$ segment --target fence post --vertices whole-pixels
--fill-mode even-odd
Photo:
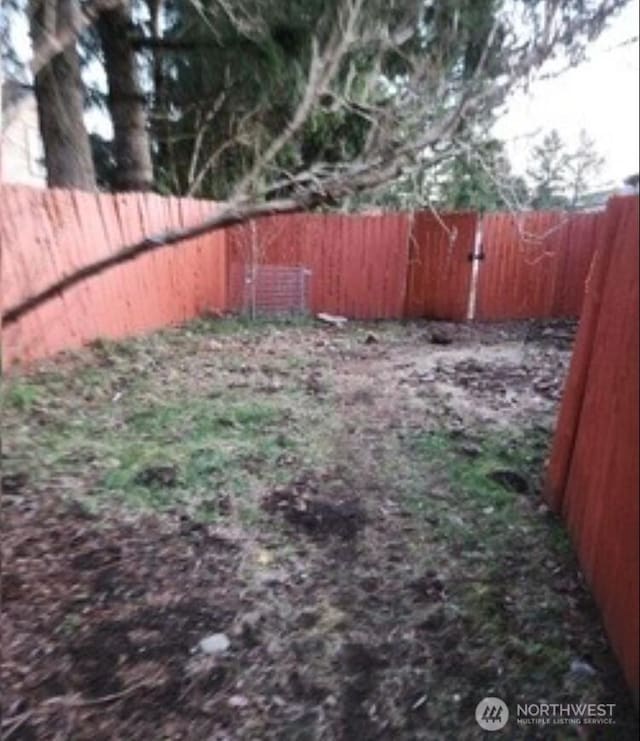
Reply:
[[[472,262],[472,269],[469,290],[467,313],[467,320],[471,321],[475,320],[477,301],[477,291],[480,269],[480,264],[483,257],[483,214],[479,213],[477,218],[474,242],[470,258]]]

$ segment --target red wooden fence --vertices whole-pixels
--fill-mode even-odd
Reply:
[[[582,316],[558,422],[547,478],[547,497],[552,507],[564,516],[573,539],[583,570],[601,610],[605,626],[637,701],[639,677],[639,559],[639,509],[638,348],[639,314],[638,231],[639,203],[637,198],[612,199],[599,227],[598,247],[588,281]]]
[[[596,230],[600,214],[569,214],[558,212],[533,212],[519,215],[500,213],[486,215],[482,221],[482,244],[484,259],[479,274],[475,318],[486,320],[520,319],[540,317],[570,317],[579,315],[586,276],[596,244]]]
[[[207,310],[235,310],[241,307],[246,266],[297,266],[309,270],[308,308],[363,319],[418,317],[465,320],[472,278],[471,260],[479,217],[472,213],[434,215],[428,212],[366,215],[304,214],[271,217],[186,241],[178,246],[160,249],[105,272],[69,290],[6,329],[3,339],[3,367],[14,361],[28,361],[102,337],[120,338],[185,320]],[[106,256],[144,236],[199,221],[215,207],[205,202],[143,194],[105,195],[4,185],[0,190],[0,235],[3,247],[2,302],[6,308],[81,266]],[[486,319],[578,316],[585,277],[592,253],[599,215],[526,214],[517,226],[512,215],[495,213],[482,220],[485,259],[479,273],[477,318]]]
[[[314,313],[327,312],[359,319],[402,318],[404,313],[408,252],[409,220],[406,214],[393,213],[381,215],[338,215],[308,214],[276,216],[229,229],[229,308],[240,308],[241,272],[252,264],[298,266],[310,270],[310,308]]]
[[[406,316],[414,318],[427,317],[438,319],[466,320],[468,299],[471,283],[472,266],[471,257],[473,252],[478,216],[474,213],[445,214],[440,217],[428,212],[417,212],[414,218],[410,244],[409,268],[407,282]]]
[[[28,361],[81,345],[97,338],[121,338],[186,320],[208,310],[223,310],[226,306],[226,242],[224,232],[187,240],[179,249],[169,247],[139,257],[136,261],[118,266],[80,284],[25,316],[22,320],[3,329],[2,362],[5,367],[16,361]],[[0,241],[2,245],[1,303],[6,307],[42,289],[73,270],[108,255],[124,245],[162,230],[196,223],[212,211],[212,204],[190,199],[163,198],[149,194],[125,194],[113,196],[61,190],[40,190],[17,186],[1,186],[0,191]]]

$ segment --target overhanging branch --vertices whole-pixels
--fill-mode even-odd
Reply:
[[[30,312],[76,285],[107,270],[131,261],[146,253],[231,226],[253,219],[281,213],[293,213],[315,205],[311,195],[306,201],[299,199],[276,200],[261,204],[251,204],[231,206],[193,226],[175,230],[171,230],[147,237],[124,247],[114,254],[87,265],[61,278],[46,288],[31,296],[16,303],[2,313],[2,326],[12,325]]]

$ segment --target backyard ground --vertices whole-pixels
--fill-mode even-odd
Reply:
[[[126,343],[102,343],[5,380],[3,398],[3,729],[5,739],[147,739],[343,741],[482,738],[473,716],[477,702],[488,694],[503,698],[513,710],[516,702],[616,702],[616,727],[589,733],[572,728],[506,727],[506,738],[637,738],[637,721],[561,526],[540,501],[540,479],[575,328],[567,323],[488,325],[350,323],[342,330],[313,323],[249,324],[229,319],[202,321]]]

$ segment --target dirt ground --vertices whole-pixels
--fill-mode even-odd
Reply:
[[[484,696],[501,696],[513,711],[517,702],[616,702],[614,728],[518,727],[512,719],[502,735],[509,738],[637,738],[638,723],[562,527],[540,501],[540,479],[575,328],[567,323],[485,325],[354,323],[339,330],[314,323],[248,324],[230,319],[201,321],[123,344],[102,343],[5,380],[3,394],[2,730],[4,739],[147,739],[343,741],[483,738],[473,714]]]

